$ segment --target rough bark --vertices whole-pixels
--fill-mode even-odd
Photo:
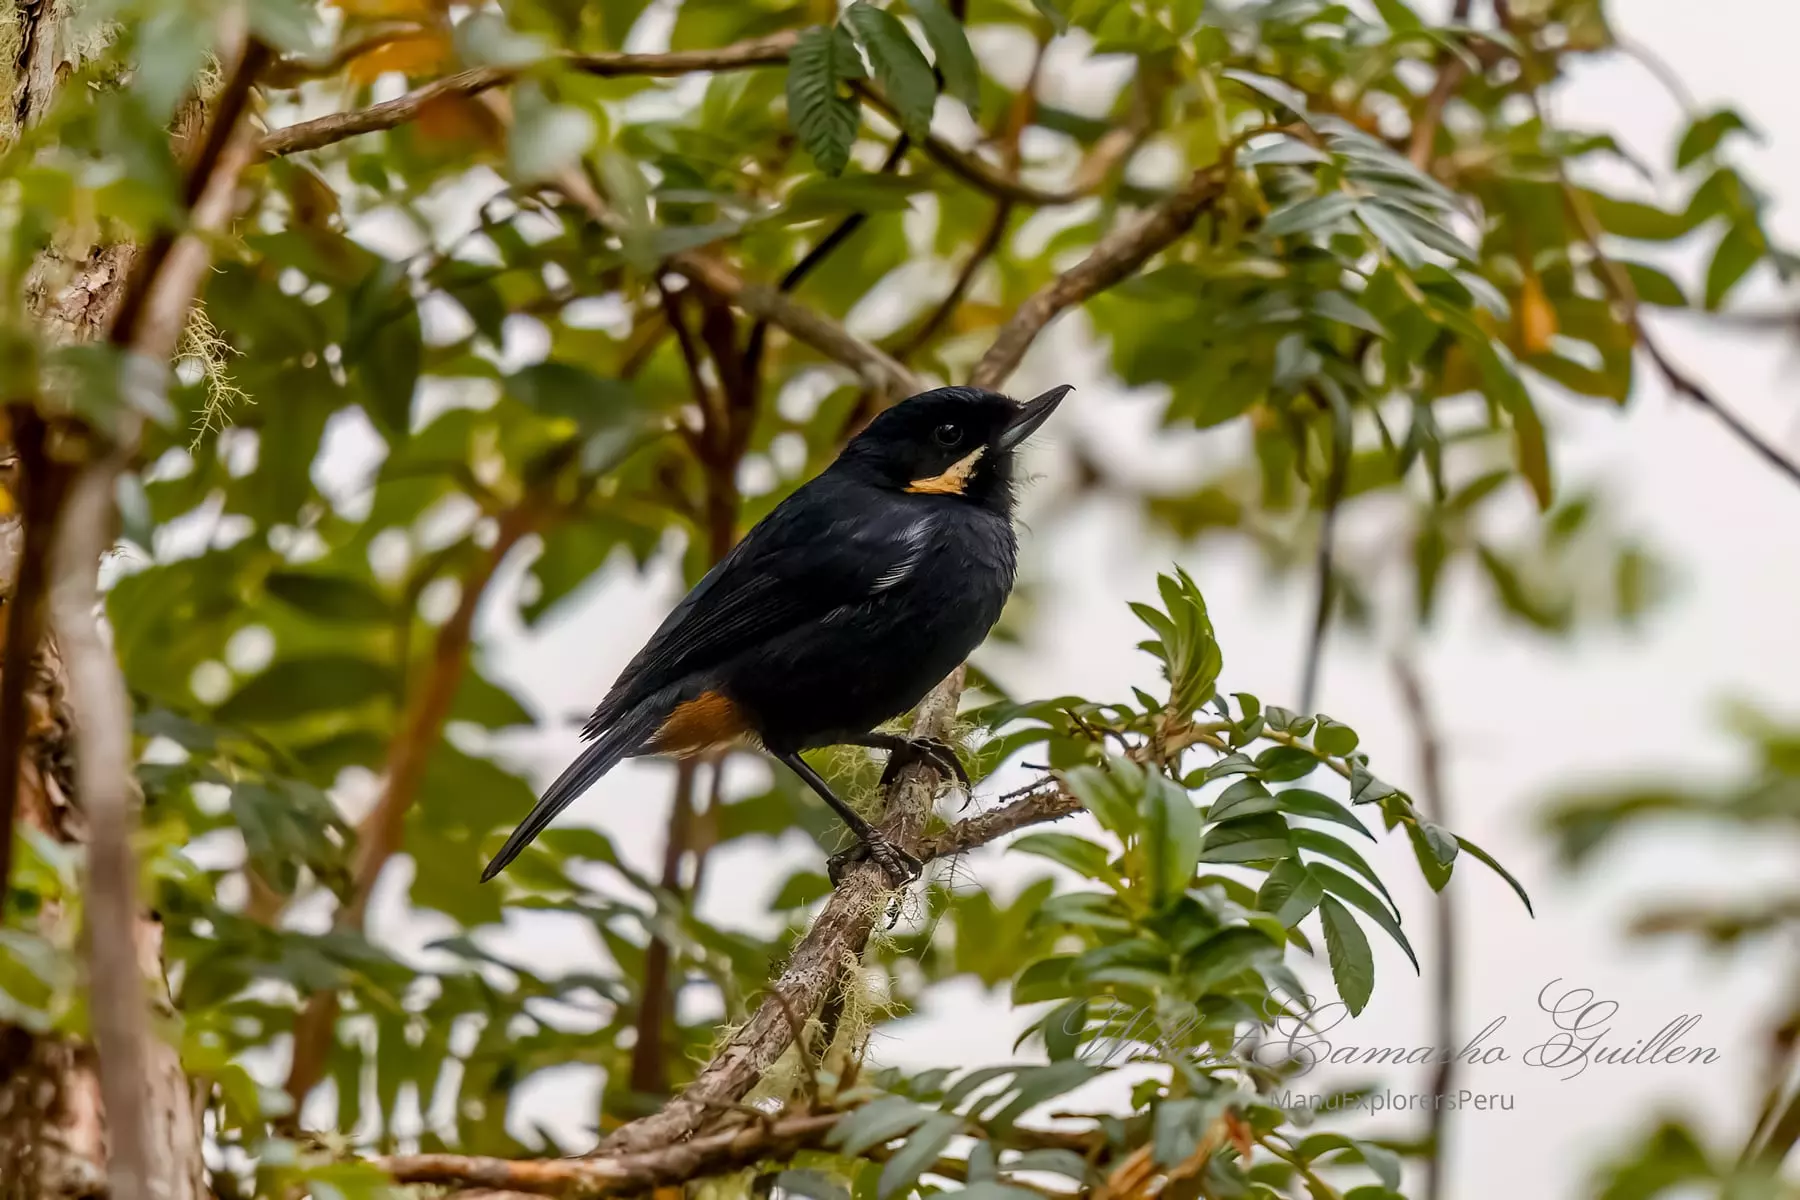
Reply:
[[[107,1134],[97,1057],[91,1044],[60,1034],[0,1023],[0,1200],[101,1196],[107,1192]],[[23,752],[19,772],[17,822],[64,844],[85,844],[86,826],[73,788],[74,717],[67,702],[66,674],[55,644],[45,637],[33,657]],[[91,241],[98,231],[84,229],[38,259],[27,276],[27,306],[52,341],[87,342],[105,335],[136,251],[131,244]],[[201,1200],[206,1197],[199,1104],[172,1045],[154,1038],[144,1079],[162,1200]],[[70,33],[70,0],[0,0],[12,8],[19,24],[18,55],[3,76],[13,84],[0,125],[0,139],[44,114],[59,83],[78,67],[81,48]],[[162,1011],[171,1009],[162,970],[162,927],[146,912],[132,931],[138,962]],[[24,538],[16,517],[0,524],[0,599],[11,599]],[[48,910],[38,918],[49,925],[67,918]],[[0,459],[13,460],[12,448],[4,446]]]

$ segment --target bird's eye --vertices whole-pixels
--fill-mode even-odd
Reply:
[[[933,434],[935,440],[941,445],[948,447],[954,446],[962,440],[962,429],[956,424],[947,423],[937,426]]]

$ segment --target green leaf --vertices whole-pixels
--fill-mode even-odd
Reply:
[[[838,26],[810,28],[799,35],[790,54],[786,88],[789,123],[821,171],[832,176],[840,175],[849,161],[849,151],[856,138],[859,121],[859,104],[840,86],[847,80],[862,78],[863,67],[849,32]]]
[[[847,1156],[857,1156],[872,1148],[909,1133],[927,1120],[932,1114],[911,1101],[897,1096],[883,1096],[857,1109],[834,1126],[826,1140],[828,1144]]]
[[[998,1112],[984,1120],[983,1124],[994,1134],[1003,1135],[1028,1111],[1038,1105],[1075,1089],[1101,1073],[1104,1068],[1078,1060],[1067,1060],[1019,1071],[1015,1077],[1016,1095]]]
[[[1678,146],[1675,160],[1677,169],[1683,169],[1714,152],[1725,136],[1733,132],[1755,133],[1738,113],[1730,109],[1721,109],[1694,120],[1684,134]]]
[[[1440,863],[1446,867],[1452,866],[1458,853],[1459,847],[1454,835],[1443,827],[1429,821],[1419,821],[1418,827],[1429,848]]]
[[[1397,790],[1374,776],[1360,762],[1352,765],[1350,783],[1352,804],[1364,804],[1373,803],[1399,794]]]
[[[917,143],[928,138],[937,89],[937,83],[931,67],[900,20],[887,11],[874,7],[863,0],[858,0],[845,11],[843,17],[867,51],[877,80],[896,110],[901,128]]]
[[[1032,0],[1033,7],[1049,21],[1054,31],[1058,34],[1066,33],[1069,27],[1067,15],[1063,10],[1061,0]]]
[[[1313,736],[1313,744],[1322,753],[1335,757],[1342,758],[1353,752],[1359,743],[1359,737],[1353,729],[1321,714]]]
[[[1202,837],[1202,822],[1199,812],[1187,793],[1160,773],[1151,772],[1144,794],[1144,841],[1150,855],[1150,893],[1155,901],[1164,903],[1184,893],[1198,862]]]
[[[1641,303],[1663,307],[1686,308],[1690,302],[1679,283],[1662,271],[1646,264],[1619,259],[1613,260],[1626,271],[1638,299]]]
[[[1761,260],[1768,248],[1760,230],[1752,224],[1741,223],[1729,227],[1714,252],[1706,277],[1704,301],[1707,310],[1716,311],[1746,274]]]
[[[1206,809],[1205,820],[1206,824],[1242,817],[1277,811],[1281,805],[1262,781],[1257,779],[1242,779],[1229,787]]]
[[[1452,870],[1439,860],[1434,850],[1426,840],[1417,823],[1408,822],[1405,827],[1415,858],[1426,881],[1433,891],[1441,892],[1452,877]]]
[[[1461,849],[1471,854],[1498,874],[1513,889],[1527,909],[1528,914],[1535,915],[1528,895],[1520,882],[1495,859],[1490,854],[1459,834],[1456,840]]]
[[[1292,831],[1293,843],[1300,849],[1309,850],[1343,864],[1355,871],[1372,886],[1397,910],[1397,906],[1378,874],[1364,857],[1351,846],[1323,831],[1300,828]]]
[[[395,609],[370,583],[359,577],[306,571],[275,571],[264,579],[264,588],[269,594],[297,610],[326,621],[352,623],[380,622],[393,619]]]
[[[1032,962],[1014,978],[1012,989],[1012,1000],[1015,1005],[1029,1004],[1047,1000],[1060,1000],[1068,998],[1071,993],[1070,971],[1075,959],[1073,955],[1056,955]]]
[[[604,378],[585,368],[569,362],[552,359],[527,366],[507,377],[505,383],[506,392],[542,415],[572,419],[586,432],[620,426],[636,413],[634,393],[630,384],[619,379]]]
[[[1297,924],[1316,907],[1325,896],[1325,887],[1297,856],[1282,860],[1270,871],[1257,895],[1257,908],[1273,913],[1284,926],[1290,928]]]
[[[1143,770],[1125,759],[1111,759],[1103,766],[1086,765],[1067,772],[1064,778],[1069,788],[1105,829],[1121,837],[1131,836],[1139,827],[1138,801],[1145,785]]]
[[[901,1148],[883,1165],[876,1188],[878,1200],[887,1200],[910,1190],[923,1172],[930,1168],[961,1126],[961,1117],[941,1113],[930,1116],[915,1129]]]
[[[1310,869],[1330,893],[1354,905],[1382,927],[1406,954],[1417,972],[1421,969],[1415,953],[1394,915],[1385,904],[1360,883],[1337,869],[1322,863],[1315,863]]]
[[[378,696],[391,696],[395,683],[390,669],[374,661],[347,655],[321,655],[316,657],[281,660],[249,680],[219,706],[215,714],[221,721],[234,724],[261,724],[285,721],[325,711],[359,707]]]
[[[1304,119],[1308,116],[1306,97],[1296,88],[1282,80],[1265,75],[1238,69],[1229,69],[1223,72],[1224,77],[1237,82],[1284,107]]]
[[[1053,1009],[1041,1022],[1042,1034],[1047,1054],[1053,1062],[1074,1059],[1081,1047],[1089,1000],[1085,997],[1077,997]]]
[[[1670,241],[1684,236],[1694,228],[1694,223],[1686,214],[1672,213],[1646,204],[1614,198],[1598,192],[1584,191],[1583,195],[1601,226],[1606,232],[1632,240],[1653,241]]]
[[[1335,823],[1354,830],[1373,841],[1375,837],[1351,811],[1335,799],[1310,789],[1292,788],[1274,793],[1280,809],[1294,814]]]
[[[937,70],[942,74],[946,90],[964,104],[972,114],[978,114],[980,105],[980,82],[979,67],[962,25],[940,0],[907,0],[908,6],[918,18],[935,57]]]
[[[1357,208],[1357,200],[1345,192],[1332,192],[1320,196],[1310,197],[1274,211],[1263,224],[1262,230],[1268,237],[1281,237],[1318,231],[1338,223]]]
[[[1199,861],[1215,863],[1240,863],[1279,859],[1290,853],[1292,845],[1289,828],[1279,815],[1265,814],[1223,822],[1210,829],[1203,840]]]
[[[1379,337],[1387,337],[1387,330],[1379,320],[1341,291],[1330,290],[1318,293],[1311,299],[1311,311],[1322,318],[1365,331]]]
[[[1402,0],[1374,0],[1375,6],[1385,23],[1397,33],[1409,33],[1421,30],[1424,26],[1420,17]]]
[[[1103,880],[1115,875],[1109,864],[1109,854],[1105,848],[1091,841],[1073,835],[1047,832],[1027,835],[1011,843],[1008,850],[1037,855],[1064,866],[1087,878]]]
[[[1374,976],[1373,958],[1367,939],[1348,910],[1334,898],[1327,896],[1320,902],[1320,912],[1331,970],[1339,993],[1352,1015],[1360,1015],[1372,995]]]

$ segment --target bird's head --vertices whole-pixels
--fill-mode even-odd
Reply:
[[[1014,459],[1018,447],[1045,422],[1072,386],[1060,385],[1022,405],[994,392],[972,387],[943,387],[912,396],[877,415],[845,448],[837,463],[882,487],[902,492],[956,497],[1000,511],[1010,510]]]

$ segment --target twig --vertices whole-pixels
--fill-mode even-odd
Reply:
[[[351,893],[335,918],[338,929],[361,930],[376,879],[402,843],[406,816],[423,781],[432,748],[437,744],[466,669],[475,615],[490,580],[511,549],[536,526],[542,514],[540,498],[535,493],[502,517],[496,541],[472,573],[462,580],[458,607],[438,632],[424,682],[410,693],[407,712],[389,747],[384,774],[387,781],[380,799],[358,829]],[[294,1026],[292,1060],[285,1088],[293,1103],[291,1120],[297,1121],[302,1102],[322,1077],[340,1001],[335,990],[315,992]]]
[[[807,1096],[815,1098],[821,1096],[820,1082],[811,1059],[811,1051],[805,1031],[805,1023],[779,988],[773,988],[769,994],[780,1006],[790,1028],[796,1056],[805,1075],[808,1086]]]
[[[955,856],[996,840],[1021,828],[1062,819],[1082,811],[1082,803],[1055,779],[1044,779],[1033,785],[1031,790],[1013,801],[982,814],[957,822],[943,832],[923,840],[916,851],[923,860]]]
[[[1342,435],[1334,434],[1332,456],[1322,508],[1320,532],[1315,561],[1316,584],[1314,614],[1305,657],[1299,695],[1302,713],[1312,713],[1317,699],[1317,689],[1336,590],[1335,565],[1335,532],[1348,470],[1348,452],[1344,447]]]
[[[1223,194],[1232,169],[1235,147],[1230,147],[1223,161],[1195,171],[1179,190],[1134,221],[1100,238],[1088,256],[1031,296],[1002,328],[994,343],[971,372],[970,382],[976,386],[994,388],[1010,375],[1039,333],[1066,309],[1131,276],[1155,254],[1181,237],[1207,207]]]
[[[1053,207],[1076,203],[1094,194],[1116,167],[1126,160],[1141,141],[1143,134],[1135,124],[1112,129],[1099,138],[1077,169],[1070,184],[1063,188],[1042,188],[1030,184],[973,153],[958,148],[933,135],[922,144],[929,156],[968,184],[999,199],[1034,207]],[[884,95],[864,81],[852,85],[861,100],[897,123],[897,109]]]
[[[928,344],[950,320],[961,305],[979,269],[999,247],[1014,206],[1012,201],[1001,199],[997,203],[987,228],[965,262],[951,288],[939,304],[904,342],[895,348],[894,355],[899,361],[906,361]]]
[[[393,128],[416,118],[429,104],[447,97],[470,97],[514,81],[524,68],[485,67],[473,69],[427,83],[395,99],[358,110],[332,114],[272,131],[261,142],[263,155],[281,156],[320,148],[359,135]],[[600,77],[639,76],[674,77],[700,72],[720,72],[782,64],[798,36],[791,30],[763,37],[750,39],[717,49],[648,54],[624,53],[570,54],[559,60],[572,69]]]
[[[328,57],[321,59],[284,57],[270,64],[263,74],[262,81],[265,86],[276,88],[294,88],[307,81],[335,76],[355,60],[388,45],[430,35],[431,29],[415,21],[404,21],[380,26],[354,41],[337,46]]]
[[[746,281],[724,262],[694,250],[672,256],[668,266],[749,314],[779,326],[799,340],[832,359],[854,369],[869,383],[908,395],[922,390],[922,384],[914,373],[886,353],[847,332],[839,323],[801,304],[775,288]]]
[[[686,1089],[659,1112],[618,1128],[602,1143],[599,1158],[633,1153],[677,1141],[697,1130],[711,1107],[735,1102],[748,1092],[793,1041],[789,1012],[811,1014],[842,971],[846,959],[860,956],[890,890],[884,870],[871,861],[852,866],[753,1014]],[[944,777],[932,764],[923,760],[906,766],[886,794],[886,818],[880,827],[884,836],[903,848],[915,844]],[[961,667],[934,689],[919,706],[911,730],[913,737],[945,737],[949,731],[962,690],[964,673]]]
[[[778,291],[790,294],[837,249],[850,239],[867,220],[868,214],[860,210],[846,216],[812,247],[779,281]],[[746,341],[743,357],[745,375],[753,388],[760,387],[760,368],[765,347],[769,322],[767,318],[757,318],[753,324]],[[878,174],[888,175],[897,170],[910,145],[910,138],[902,131],[894,143]]]
[[[1418,798],[1428,819],[1445,826],[1452,823],[1444,777],[1442,743],[1425,697],[1422,682],[1413,663],[1401,655],[1393,658],[1393,671],[1417,741],[1420,787]],[[1437,953],[1434,965],[1435,1046],[1457,1046],[1458,976],[1456,921],[1453,890],[1447,887],[1435,893],[1434,918]],[[1445,1136],[1449,1107],[1440,1101],[1432,1106],[1428,1120],[1426,1174],[1423,1200],[1439,1200],[1445,1193]],[[1431,1094],[1442,1098],[1452,1091],[1457,1061],[1454,1055],[1441,1057],[1433,1074]]]

